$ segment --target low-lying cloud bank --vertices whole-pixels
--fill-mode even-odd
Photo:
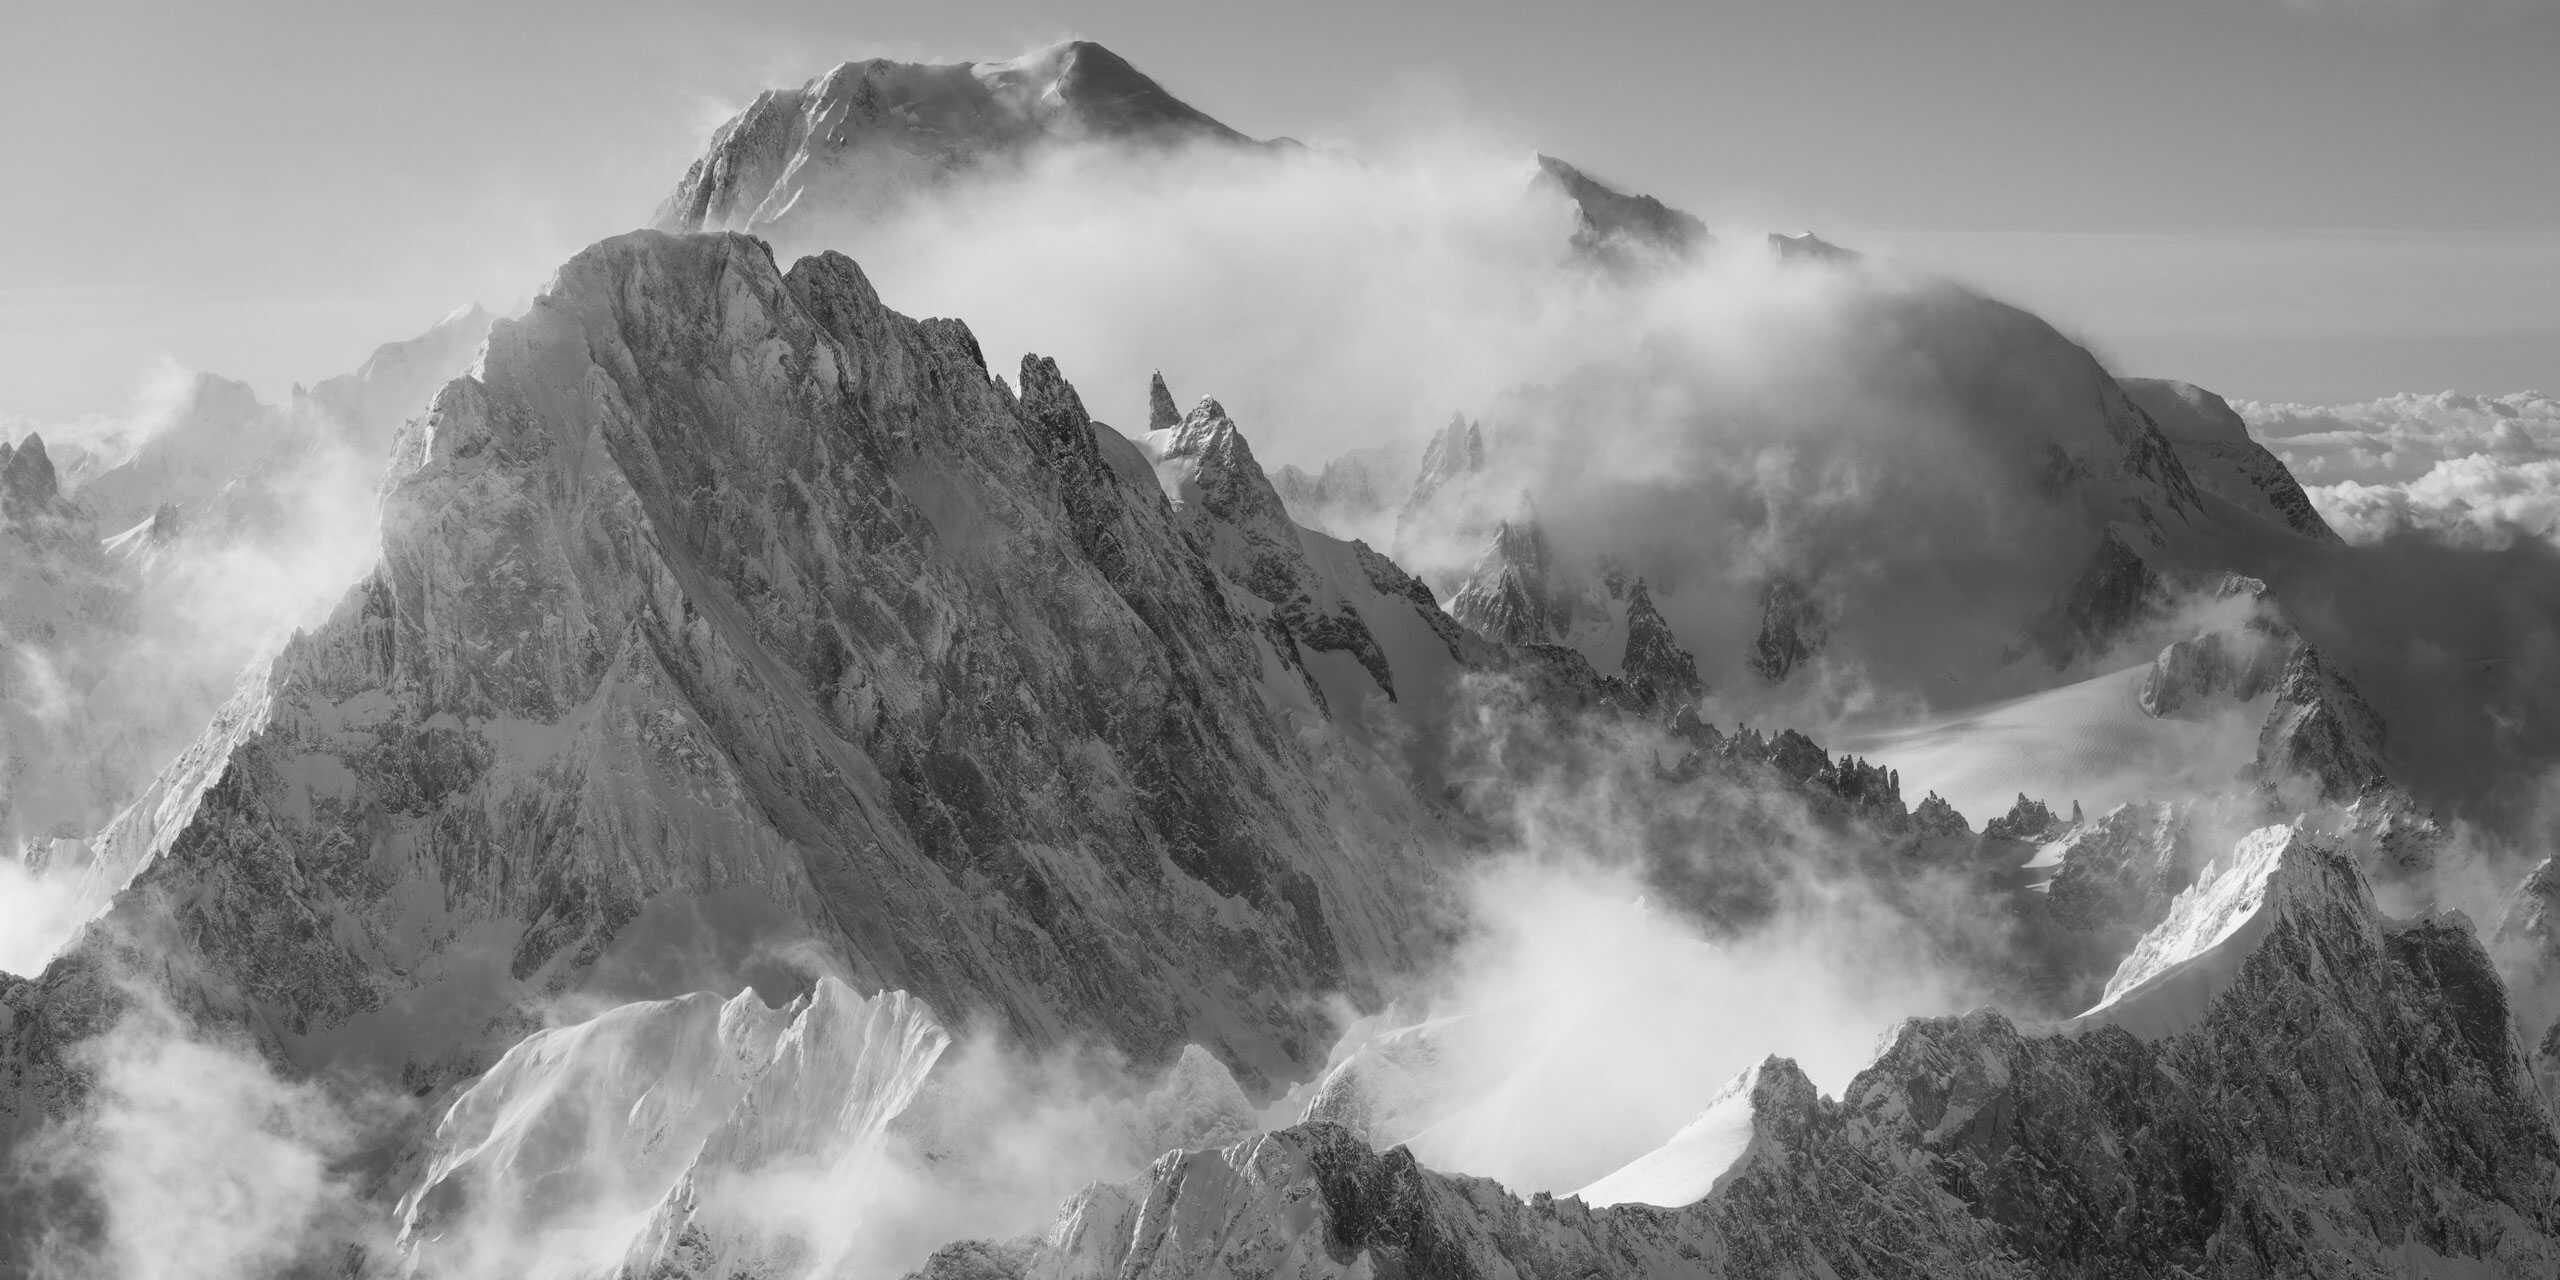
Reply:
[[[2324,517],[2351,542],[2370,543],[2402,530],[2419,531],[2460,545],[2496,549],[2519,537],[2560,540],[2560,400],[2538,391],[2491,396],[2448,392],[2398,395],[2359,403],[2327,405],[2238,401],[2233,404],[2256,436],[2293,470]]]
[[[285,1080],[248,1044],[203,1034],[143,985],[125,986],[126,1013],[105,1033],[74,1048],[75,1062],[94,1082],[83,1111],[32,1138],[10,1176],[47,1187],[50,1215],[28,1256],[35,1280],[233,1280],[281,1274],[320,1274],[389,1241],[387,1223],[366,1197],[360,1154],[400,1118],[405,1102],[385,1095],[342,1093],[318,1082]]]

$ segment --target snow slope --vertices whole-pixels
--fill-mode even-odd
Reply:
[[[785,1008],[767,1008],[748,990],[726,1001],[705,994],[615,1008],[583,1023],[537,1034],[518,1045],[453,1102],[437,1127],[425,1177],[402,1198],[400,1246],[406,1265],[426,1274],[584,1274],[627,1253],[647,1264],[676,1251],[727,1253],[774,1247],[759,1228],[715,1221],[729,1207],[730,1189],[776,1167],[846,1170],[878,1152],[888,1125],[912,1104],[950,1038],[923,1003],[901,992],[864,999],[831,978]]]
[[[797,89],[767,91],[719,130],[660,210],[656,225],[673,230],[747,230],[770,236],[804,237],[831,219],[872,217],[955,173],[1060,142],[1101,141],[1147,145],[1193,142],[1249,146],[1250,140],[1189,106],[1100,44],[1077,39],[1002,61],[926,65],[877,59],[844,63]]]
[[[2208,793],[2231,787],[2255,757],[2266,703],[2230,704],[2194,720],[2153,717],[2140,704],[2140,691],[2151,669],[2146,663],[2037,693],[1911,722],[1854,729],[1839,735],[1839,747],[1900,770],[1912,790],[1933,789],[1970,815],[1999,814],[2019,792],[2063,806],[2075,801],[2093,811],[2161,795]]]
[[[1698,1117],[1662,1146],[1575,1192],[1574,1196],[1595,1208],[1628,1203],[1676,1207],[1705,1199],[1728,1171],[1745,1155],[1754,1134],[1753,1098],[1761,1069],[1756,1067],[1724,1086]]]
[[[2302,833],[2290,826],[2271,826],[2252,832],[2204,867],[2193,884],[2176,896],[2165,919],[2142,937],[2109,980],[2098,1004],[2079,1017],[2083,1023],[2122,1026],[2139,1034],[2156,1035],[2183,1028],[2199,1017],[2289,905],[2291,894],[2317,891],[2317,886],[2296,883],[2310,874],[2296,845]]]

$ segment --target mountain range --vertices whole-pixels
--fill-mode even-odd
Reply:
[[[1078,40],[998,63],[849,62],[724,124],[654,218],[573,256],[518,315],[468,310],[277,407],[208,376],[151,437],[66,479],[38,437],[0,445],[0,625],[16,666],[0,689],[11,936],[0,957],[0,1272],[122,1275],[193,1241],[215,1274],[666,1277],[2550,1275],[2560,1248],[2560,877],[2532,842],[2530,792],[2560,750],[2541,651],[2560,577],[2548,546],[2348,540],[2230,403],[2190,384],[2125,377],[2028,312],[1807,236],[1744,237],[1540,155],[1519,184],[1576,296],[1629,328],[1603,355],[1332,459],[1316,457],[1159,373],[1142,424],[1100,422],[1054,358],[993,362],[966,320],[907,316],[831,238],[1070,150],[1165,165],[1285,163],[1303,148],[1231,130],[1099,45]],[[1722,1024],[1635,989],[1713,976],[1684,968],[1469,987],[1529,941],[1486,932],[1513,914],[1595,965],[1645,939],[1682,965],[1799,977],[1792,936],[1860,988],[1933,977],[1855,1071],[1819,1082],[1762,1021]],[[1768,282],[1789,355],[1738,393],[1654,304],[1736,280]],[[261,1146],[194,1148],[171,1045],[257,1083],[245,1124],[311,1168],[286,1197]],[[2054,744],[2139,742],[2181,768],[2070,761]],[[151,1217],[171,1178],[220,1187],[215,1214]]]

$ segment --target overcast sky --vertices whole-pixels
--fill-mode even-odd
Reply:
[[[1609,178],[1727,221],[1800,227],[1942,268],[2043,311],[2127,372],[2175,375],[2250,398],[2327,400],[2450,387],[2492,391],[2560,385],[2560,0],[1594,0],[1550,6],[1096,0],[1072,9],[1022,3],[674,5],[651,0],[401,3],[214,0],[156,5],[11,1],[0,46],[0,151],[10,166],[0,234],[0,414],[48,419],[115,410],[159,361],[243,376],[270,393],[352,367],[375,343],[416,332],[461,302],[516,303],[578,246],[645,221],[719,120],[762,87],[798,82],[847,57],[994,58],[1075,34],[1107,43],[1193,103],[1248,133],[1358,142],[1419,111],[1460,111]]]

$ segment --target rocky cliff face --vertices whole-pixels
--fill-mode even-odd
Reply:
[[[606,242],[568,264],[526,317],[497,326],[479,372],[447,387],[407,442],[385,509],[382,563],[320,630],[296,640],[178,818],[148,842],[108,928],[167,918],[185,943],[171,965],[203,976],[203,1001],[270,1026],[288,1059],[370,1065],[428,1082],[482,1066],[530,1002],[565,990],[649,997],[753,978],[790,990],[788,948],[813,945],[866,983],[914,990],[959,1015],[991,1011],[1031,1040],[1094,1032],[1148,1055],[1195,1038],[1253,1070],[1276,1071],[1315,1048],[1297,992],[1360,988],[1409,959],[1426,898],[1414,890],[1428,821],[1409,794],[1361,782],[1377,762],[1325,733],[1325,699],[1296,638],[1194,545],[1136,447],[1092,422],[1051,363],[1026,360],[1017,394],[989,373],[965,328],[887,311],[849,260],[819,256],[784,274],[754,240],[643,234]],[[1383,565],[1336,554],[1361,607],[1401,609],[1410,651],[1452,661],[1429,604]],[[1350,617],[1336,591],[1305,622]]]
[[[1513,645],[1559,643],[1571,635],[1575,628],[1574,598],[1560,589],[1544,531],[1533,518],[1499,522],[1492,532],[1475,571],[1449,599],[1449,613],[1464,626],[1497,643]]]
[[[1706,248],[1711,239],[1704,223],[1693,215],[1670,207],[1650,195],[1630,195],[1605,185],[1565,161],[1542,154],[1537,157],[1541,182],[1551,184],[1573,202],[1578,218],[1572,242],[1575,248],[1599,261],[1624,268],[1640,267],[1649,261],[1680,258]]]
[[[1781,574],[1770,578],[1761,591],[1759,630],[1752,643],[1747,662],[1752,671],[1772,683],[1783,683],[1799,666],[1819,655],[1827,639],[1828,622],[1821,602],[1809,594],[1793,577]]]
[[[2124,391],[2169,440],[2186,470],[2196,481],[2201,492],[2257,518],[2271,520],[2297,535],[2324,543],[2338,543],[2339,537],[2315,510],[2300,483],[2274,454],[2250,437],[2245,423],[2223,398],[2191,384],[2155,379],[2123,379]]]
[[[1648,712],[1693,705],[1707,692],[1693,655],[1679,645],[1667,622],[1654,605],[1645,584],[1639,581],[1629,590],[1625,612],[1627,643],[1619,668],[1634,694],[1639,711]]]
[[[1239,429],[1214,399],[1204,399],[1186,414],[1139,442],[1154,462],[1155,474],[1194,550],[1261,607],[1284,639],[1284,652],[1317,663],[1306,669],[1320,696],[1354,722],[1373,689],[1390,701],[1413,697],[1426,707],[1443,707],[1455,692],[1452,684],[1462,672],[1490,661],[1488,647],[1461,634],[1410,578],[1364,545],[1327,537],[1296,525]],[[1317,655],[1340,655],[1356,663],[1371,687],[1343,680]]]
[[[17,443],[0,442],[0,518],[14,528],[29,528],[42,522],[63,517],[58,475],[40,435],[32,433]]]
[[[114,639],[128,627],[134,605],[129,577],[102,551],[92,513],[63,495],[50,452],[39,434],[0,443],[0,860],[15,857],[29,844],[41,848],[54,837],[75,835],[98,816],[99,801],[130,758],[109,734],[92,733],[84,715],[90,690],[113,675],[105,661]]]

